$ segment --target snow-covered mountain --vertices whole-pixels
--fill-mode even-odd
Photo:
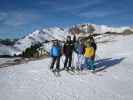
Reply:
[[[20,39],[19,42],[18,40],[14,46],[15,47],[22,51],[26,49],[26,48],[31,46],[31,45],[36,43],[39,42],[44,42],[48,40],[54,40],[55,39],[64,40],[66,35],[68,34],[68,30],[67,29],[57,28],[59,27],[54,27],[52,28],[45,28],[41,30],[36,30],[35,32],[31,33],[23,38],[24,39]]]
[[[133,31],[133,28],[131,27],[126,26],[120,27],[113,27],[105,25],[101,25],[91,24],[79,24],[78,27],[82,29],[87,30],[88,25],[92,25],[94,27],[95,31],[93,32],[97,33],[101,33],[102,35],[102,33],[111,32],[121,33],[128,29],[129,30]]]
[[[65,37],[69,34],[70,36],[69,31],[69,29],[72,27],[66,28],[52,27],[54,28],[45,28],[41,30],[37,30],[32,33],[31,33],[23,38],[17,41],[15,45],[13,46],[22,52],[23,51],[27,48],[31,46],[31,45],[36,43],[37,42],[44,42],[48,40],[58,39],[61,40],[65,40]],[[110,27],[106,25],[102,25],[88,24],[80,24],[76,26],[80,29],[82,28],[82,30],[86,31],[87,29],[87,25],[92,25],[95,29],[95,33],[99,33],[102,34],[108,32],[112,32],[121,33],[125,30],[129,29],[129,30],[133,31],[133,28],[129,27]],[[47,45],[46,43],[46,46],[49,46],[49,44]]]

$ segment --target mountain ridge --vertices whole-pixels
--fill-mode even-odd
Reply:
[[[65,28],[55,27],[52,27],[48,28],[44,28],[40,30],[36,30],[25,37],[25,38],[18,40],[14,46],[15,47],[19,49],[21,50],[19,51],[22,51],[26,49],[28,47],[37,42],[43,42],[47,40],[57,39],[62,40],[64,40],[67,35],[71,35],[69,34],[69,30],[71,27]],[[93,32],[102,34],[104,33],[109,32],[114,32],[119,33],[123,32],[123,31],[128,29],[132,31],[133,31],[133,28],[129,27],[125,26],[127,27],[110,27],[106,25],[101,25],[91,24],[79,24],[75,26],[79,28],[80,28],[84,25],[85,27],[84,26],[83,30],[87,30],[87,25],[92,25],[95,29],[95,31]],[[76,27],[74,26],[73,26],[72,27]]]
[[[53,40],[55,39],[62,40],[64,41],[67,35],[71,35],[69,33],[70,28],[72,28],[76,26],[76,27],[85,31],[87,31],[87,26],[89,25],[93,26],[95,30],[94,33],[104,34],[104,33],[108,32],[112,32],[121,33],[125,31],[125,30],[129,30],[133,32],[133,28],[127,26],[125,27],[112,27],[105,25],[88,24],[78,24],[76,25],[75,25],[68,27],[65,28],[55,27],[44,28],[40,30],[35,30],[35,31],[30,33],[17,41],[13,47],[14,48],[16,48],[16,53],[14,54],[19,54],[23,52],[26,48],[30,47],[31,45],[36,43],[39,42],[41,43],[46,41],[49,40]],[[47,45],[45,46],[50,46],[48,45]],[[82,27],[83,26],[85,27]]]

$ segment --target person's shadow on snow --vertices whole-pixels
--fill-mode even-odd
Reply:
[[[98,72],[106,69],[110,67],[114,67],[113,66],[118,64],[122,62],[125,58],[126,57],[121,57],[123,58],[112,59],[114,58],[109,58],[98,60],[97,59],[95,64],[96,70],[96,72]]]

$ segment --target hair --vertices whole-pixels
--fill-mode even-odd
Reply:
[[[66,37],[71,39],[71,36],[68,36]]]
[[[89,36],[90,42],[95,42],[94,38],[92,37],[94,36],[90,36],[90,38]]]
[[[55,42],[58,46],[59,42],[57,39],[53,41],[53,45],[55,45]]]

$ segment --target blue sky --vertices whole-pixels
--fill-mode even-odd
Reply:
[[[64,27],[75,24],[85,23],[104,24],[112,26],[133,26],[133,0],[0,0],[0,38],[12,38],[21,37],[37,29],[42,29],[40,28],[56,26]]]

